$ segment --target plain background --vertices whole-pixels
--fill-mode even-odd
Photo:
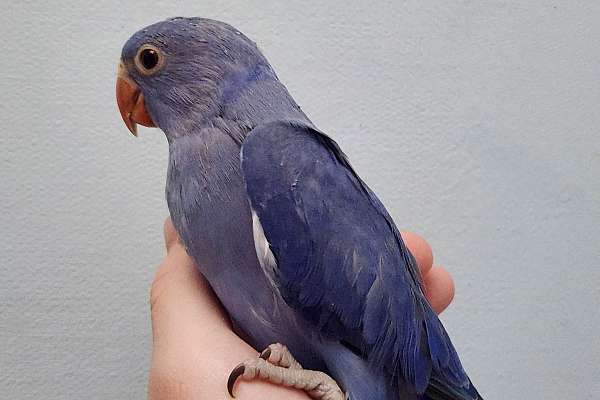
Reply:
[[[167,144],[161,131],[142,129],[138,140],[129,135],[117,112],[114,95],[115,71],[121,47],[131,34],[146,25],[174,15],[203,16],[230,22],[257,42],[300,105],[321,128],[338,140],[359,172],[389,208],[399,227],[423,234],[433,246],[437,263],[447,266],[456,280],[456,300],[442,317],[468,372],[486,399],[600,399],[600,311],[600,3],[596,1],[459,1],[362,1],[233,2],[189,1],[3,2],[0,27],[2,55],[0,59],[0,194],[1,259],[0,296],[0,397],[19,399],[134,399],[145,398],[150,349],[149,285],[163,253],[162,223],[167,213],[164,196]]]

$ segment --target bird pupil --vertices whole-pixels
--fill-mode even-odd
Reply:
[[[153,68],[157,65],[158,61],[158,55],[156,51],[151,49],[147,49],[143,50],[140,56],[141,62],[144,67],[144,68],[149,69],[148,70]]]

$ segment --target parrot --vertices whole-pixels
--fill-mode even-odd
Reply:
[[[126,127],[137,137],[137,124],[162,130],[168,142],[169,154],[165,193],[171,219],[180,239],[229,315],[235,332],[257,350],[264,349],[255,359],[245,360],[232,370],[227,381],[227,390],[232,397],[235,383],[241,380],[260,379],[302,390],[315,400],[334,400],[471,400],[482,399],[463,368],[448,334],[427,301],[417,265],[384,205],[356,172],[337,142],[316,127],[294,100],[256,44],[230,24],[210,19],[178,17],[161,21],[135,32],[124,44],[118,66],[116,85],[117,105]]]

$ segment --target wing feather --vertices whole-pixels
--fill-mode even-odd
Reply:
[[[425,392],[432,378],[445,384],[437,384],[435,390],[443,392],[445,387],[461,393],[461,388],[469,387],[470,382],[442,325],[424,297],[415,260],[405,246],[393,221],[379,200],[354,171],[338,145],[324,134],[302,123],[276,121],[255,128],[243,144],[241,159],[248,196],[276,262],[272,277],[285,301],[321,330],[323,335],[350,344],[357,349],[377,368],[382,368],[394,378],[409,382],[419,394]],[[473,399],[468,395],[450,398]]]

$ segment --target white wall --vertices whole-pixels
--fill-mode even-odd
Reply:
[[[205,16],[228,21],[257,41],[301,106],[317,124],[340,142],[361,174],[385,202],[401,228],[421,232],[433,245],[437,261],[451,270],[457,282],[457,298],[443,318],[474,382],[487,399],[600,399],[600,339],[600,262],[600,3],[593,1],[362,2],[356,5],[345,1],[231,2],[203,1],[55,2],[3,2],[0,29],[2,41],[0,61],[0,257],[0,397],[20,399],[132,399],[145,397],[150,342],[148,292],[153,272],[163,253],[161,226],[167,213],[163,196],[167,148],[162,132],[142,129],[139,140],[128,134],[117,112],[114,96],[115,70],[121,47],[131,33],[148,24],[175,14]]]

